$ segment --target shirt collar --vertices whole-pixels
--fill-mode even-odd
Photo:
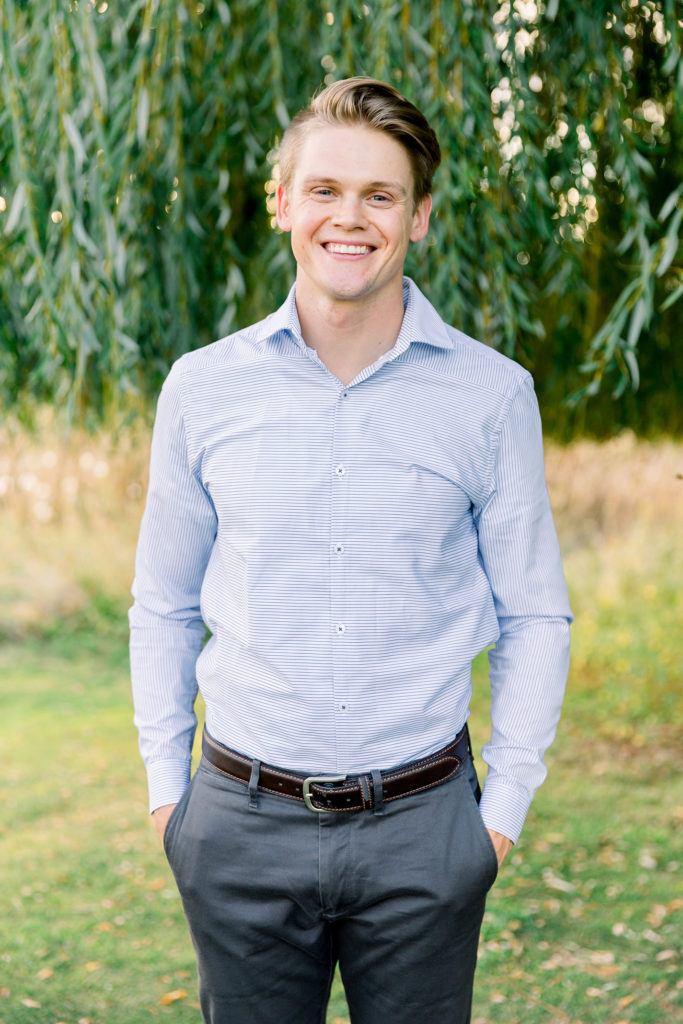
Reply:
[[[405,351],[412,343],[424,344],[443,349],[453,349],[453,343],[445,324],[434,308],[410,277],[403,277],[403,300],[405,309],[402,324],[394,350],[395,354]],[[303,350],[306,346],[302,334],[295,301],[295,285],[292,286],[285,301],[279,309],[254,327],[254,341],[265,342],[283,332],[288,333],[297,346]]]
[[[403,296],[405,311],[402,325],[397,342],[397,348],[402,347],[406,348],[412,343],[418,343],[445,349],[453,349],[453,343],[446,325],[430,302],[410,277],[403,277]],[[403,341],[403,346],[399,346],[399,341]]]

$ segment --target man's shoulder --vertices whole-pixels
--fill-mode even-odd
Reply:
[[[452,342],[450,368],[453,372],[494,388],[500,388],[506,393],[517,388],[524,381],[531,382],[531,376],[527,370],[513,359],[488,345],[473,338],[454,326],[446,325],[446,329]]]
[[[458,328],[445,322],[417,287],[412,283],[413,289],[418,336],[416,340],[424,342],[415,353],[415,359],[427,361],[432,368],[445,377],[473,387],[478,387],[505,395],[515,392],[523,382],[531,383],[531,377],[527,370],[508,356],[468,335]]]
[[[184,353],[175,360],[167,379],[167,386],[174,384],[179,387],[196,382],[204,385],[208,381],[221,379],[225,372],[238,371],[262,359],[266,353],[265,339],[279,332],[283,327],[274,319],[279,313],[271,313],[260,321],[203,346]]]
[[[275,315],[275,313],[247,327],[241,328],[222,338],[186,353],[178,358],[173,365],[171,375],[181,379],[213,372],[223,367],[236,366],[257,360],[261,357],[263,350],[262,342],[269,332],[268,328]]]

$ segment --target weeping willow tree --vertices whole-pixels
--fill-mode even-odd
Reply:
[[[294,273],[287,242],[271,225],[276,139],[291,117],[324,83],[353,74],[368,74],[391,82],[424,111],[438,131],[445,157],[435,182],[435,214],[429,238],[413,251],[408,269],[447,320],[527,364],[536,377],[547,421],[561,423],[563,402],[589,402],[606,431],[621,422],[671,428],[675,414],[676,351],[672,345],[683,287],[679,242],[683,203],[681,22],[674,1],[490,0],[322,0],[200,0],[196,2],[77,0],[2,0],[0,19],[0,398],[4,407],[25,414],[49,401],[82,421],[108,416],[154,395],[173,358],[265,315],[283,299]]]

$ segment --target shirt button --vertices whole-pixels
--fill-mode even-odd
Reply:
[[[349,397],[349,392],[345,390],[345,391],[342,392],[342,397],[346,399],[347,398]]]
[[[346,473],[345,468],[342,464],[338,464],[335,469],[335,474],[339,477],[343,476]]]
[[[335,630],[337,634],[337,635],[341,635],[345,633],[346,629],[346,628],[345,624],[340,623],[336,625]]]
[[[343,544],[339,543],[338,543],[334,545],[334,549],[335,553],[340,554],[344,553],[344,548]]]
[[[339,711],[342,712],[348,712],[350,709],[350,705],[347,703],[340,703],[338,706]]]

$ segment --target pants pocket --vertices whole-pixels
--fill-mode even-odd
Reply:
[[[498,873],[498,859],[493,843],[479,811],[478,800],[481,792],[473,762],[470,758],[468,765],[468,800],[473,820],[473,829],[480,839],[481,854],[488,864],[491,872],[488,884],[489,889],[494,883]]]
[[[191,780],[174,809],[167,823],[163,838],[163,846],[167,859],[172,867],[172,859],[173,851],[178,833],[183,821],[193,785],[195,776]]]

